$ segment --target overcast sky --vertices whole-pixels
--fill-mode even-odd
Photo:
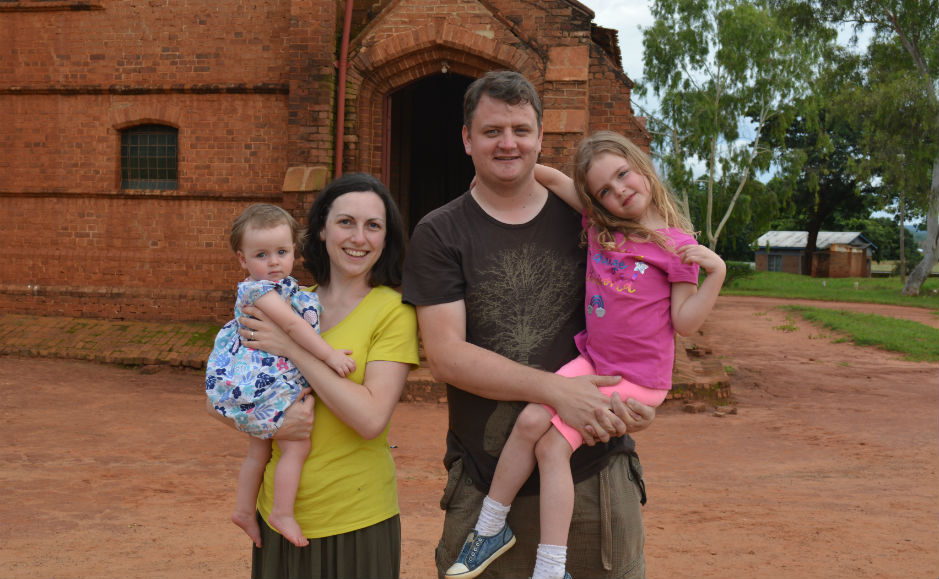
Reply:
[[[630,79],[637,81],[642,78],[642,35],[638,27],[648,28],[653,22],[649,9],[650,2],[646,0],[581,0],[581,2],[595,12],[594,22],[598,25],[603,27],[617,30],[622,54],[623,66],[624,71]]]

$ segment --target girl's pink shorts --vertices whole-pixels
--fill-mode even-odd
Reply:
[[[598,387],[600,391],[610,398],[614,392],[618,392],[624,403],[628,398],[632,398],[644,404],[655,407],[659,406],[664,400],[669,390],[648,388],[633,383],[627,380],[623,379],[615,385]],[[578,431],[564,422],[552,407],[544,405],[552,416],[551,422],[571,445],[572,449],[576,449],[583,443],[583,439]],[[580,356],[558,369],[557,374],[568,377],[591,375],[595,374],[595,369],[592,364]]]

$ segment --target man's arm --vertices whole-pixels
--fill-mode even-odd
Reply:
[[[619,380],[614,377],[585,376],[570,378],[528,367],[466,341],[466,312],[463,300],[443,304],[417,307],[417,315],[425,353],[435,379],[448,383],[478,396],[500,401],[524,401],[548,404],[557,410],[562,419],[579,430],[588,444],[626,434],[628,419],[634,426],[633,430],[644,428],[654,415],[634,413],[628,418],[609,411],[611,400],[599,392],[596,386],[613,385]],[[613,409],[626,414],[629,408],[622,404]]]

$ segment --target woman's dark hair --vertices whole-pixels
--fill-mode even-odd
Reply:
[[[380,256],[369,274],[369,285],[373,287],[383,285],[394,287],[399,286],[401,282],[404,253],[404,236],[403,223],[399,211],[386,186],[378,179],[366,173],[348,173],[331,182],[320,192],[309,213],[302,253],[304,258],[304,266],[312,275],[318,284],[328,285],[330,278],[330,263],[325,244],[320,238],[320,232],[324,229],[329,212],[334,201],[343,195],[356,192],[372,192],[379,196],[385,206],[385,244]]]

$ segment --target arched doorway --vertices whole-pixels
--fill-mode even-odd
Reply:
[[[421,218],[429,212],[462,194],[467,188],[475,173],[471,159],[465,152],[461,138],[463,94],[474,78],[452,73],[439,73],[421,79],[402,88],[390,96],[390,129],[388,180],[389,188],[398,202],[410,234]]]

